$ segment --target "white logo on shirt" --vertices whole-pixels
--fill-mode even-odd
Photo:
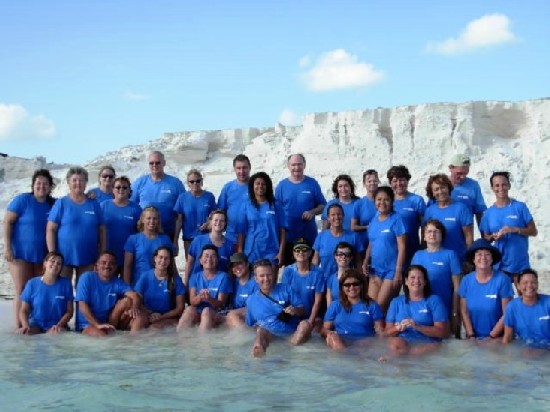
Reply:
[[[428,309],[424,308],[425,309],[421,309],[417,312],[422,313],[428,313]]]
[[[432,264],[435,265],[440,266],[444,266],[444,263],[443,262],[433,261]]]
[[[84,213],[86,214],[95,215],[95,212],[93,211],[85,211]]]
[[[64,296],[58,295],[54,297],[56,298],[54,299],[60,299],[64,300],[66,298]]]
[[[458,195],[457,197],[461,199],[467,199],[465,200],[469,199],[469,196],[467,195]]]
[[[539,320],[550,320],[550,315],[545,315],[540,317],[539,316]]]
[[[412,211],[410,212],[414,211],[414,209],[409,207],[406,207],[401,210]]]
[[[160,193],[171,193],[171,190],[169,189],[162,189],[161,188]]]
[[[306,289],[314,290],[315,288],[315,286],[308,286],[310,285],[306,286]]]
[[[484,296],[487,298],[494,299],[498,298],[497,297],[497,295],[495,294],[488,294]]]
[[[305,194],[311,194],[311,191],[307,190],[303,190],[302,193]]]
[[[275,215],[275,212],[273,211],[266,211],[266,214],[270,214]]]
[[[506,216],[506,218],[511,219],[518,219],[518,215],[510,215]]]
[[[447,221],[451,221],[455,222],[456,220],[456,218],[452,217],[447,217],[443,220]]]
[[[368,311],[360,311],[359,314],[363,314],[370,315],[370,312]]]
[[[131,216],[124,215],[123,218],[131,220],[134,220],[134,218],[135,217]]]
[[[109,293],[108,296],[112,296],[116,297],[117,296],[116,293]]]
[[[281,305],[284,305],[285,303],[285,301],[284,300],[280,300],[277,302]]]
[[[390,231],[390,229],[385,229],[380,232],[382,233],[389,233]]]

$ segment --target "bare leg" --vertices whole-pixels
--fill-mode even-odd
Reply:
[[[143,311],[136,317],[131,319],[130,322],[130,334],[134,334],[143,329],[147,327],[148,323],[148,317]]]
[[[178,322],[178,318],[172,318],[170,319],[163,319],[152,323],[148,326],[152,329],[161,329],[169,327],[173,327],[177,326]]]
[[[177,327],[177,331],[179,331],[183,329],[192,327],[198,321],[199,317],[199,315],[195,307],[191,306],[187,306],[189,307],[186,307],[180,319]]]
[[[19,313],[21,306],[20,296],[27,282],[33,277],[39,274],[40,270],[34,273],[35,265],[20,259],[15,259],[9,263],[9,269],[15,289],[14,304],[15,323],[17,328],[21,327],[21,323],[19,320]]]
[[[380,289],[381,288],[382,280],[378,277],[374,275],[370,275],[369,278],[368,290],[368,294],[372,299],[377,300]]]
[[[255,357],[262,357],[265,355],[267,348],[274,337],[268,330],[261,327],[256,329],[256,337],[252,349],[252,355]]]
[[[187,261],[189,252],[190,245],[192,241],[190,240],[184,240],[184,246],[185,258]]]
[[[326,341],[327,345],[332,349],[337,351],[341,351],[345,350],[346,347],[344,342],[340,336],[336,333],[329,333],[327,336]]]
[[[238,308],[240,309],[235,309],[228,312],[226,319],[226,323],[228,327],[233,328],[244,328],[245,326],[245,320],[246,308]]]
[[[131,308],[132,303],[129,298],[124,298],[117,301],[108,318],[108,323],[112,325],[117,329],[122,330],[128,330],[130,327],[131,318],[125,313]]]
[[[376,300],[382,309],[385,314],[387,312],[390,301],[394,295],[393,281],[389,280],[384,280],[381,285]]]
[[[82,334],[84,335],[96,337],[103,337],[107,336],[110,332],[109,330],[101,329],[97,328],[93,326],[88,326],[82,330]]]
[[[217,314],[216,313],[212,308],[208,307],[205,307],[201,313],[200,317],[199,332],[205,332],[210,330],[215,326],[216,322],[216,318]]]
[[[299,324],[297,329],[292,336],[290,342],[294,345],[299,345],[306,342],[311,336],[312,331],[313,327],[309,321],[302,320]]]

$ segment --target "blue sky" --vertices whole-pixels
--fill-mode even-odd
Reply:
[[[433,0],[327,1],[274,0],[130,1],[6,1],[0,2],[0,152],[23,157],[46,156],[48,161],[82,163],[110,150],[159,138],[163,132],[272,126],[279,120],[287,124],[299,124],[303,113],[352,110],[446,101],[493,100],[523,100],[550,96],[550,1],[476,0],[448,1]]]

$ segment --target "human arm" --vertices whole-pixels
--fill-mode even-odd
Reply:
[[[52,221],[48,221],[47,223],[46,230],[46,242],[48,250],[48,252],[52,252],[58,250],[56,249],[57,245],[57,236],[58,224]]]
[[[460,313],[463,325],[465,330],[466,338],[472,338],[476,337],[476,335],[470,318],[468,309],[467,308],[467,302],[465,298],[464,297],[460,297]]]
[[[409,327],[412,328],[429,337],[438,338],[442,339],[447,337],[449,333],[449,321],[437,322],[433,322],[433,325],[429,326],[416,324],[416,322],[411,318],[401,320],[402,330],[403,330]]]
[[[124,254],[123,275],[123,279],[126,284],[130,285],[132,284],[133,272],[134,254],[130,252],[125,252]]]
[[[74,305],[72,300],[68,300],[67,303],[67,308],[65,313],[61,318],[55,325],[50,328],[49,332],[57,333],[62,331],[66,329],[69,322],[72,319],[74,311]]]
[[[506,311],[506,307],[510,301],[511,299],[510,297],[506,297],[501,299],[502,312],[503,314],[495,325],[492,329],[489,335],[490,338],[495,339],[502,335],[504,328],[504,314]]]
[[[21,304],[20,309],[18,314],[19,322],[21,323],[21,327],[18,332],[19,333],[23,334],[27,332],[30,328],[29,322],[28,322],[30,314],[30,304],[24,301],[21,301]]]
[[[183,216],[181,213],[177,213],[177,215],[175,225],[175,230],[174,235],[172,240],[174,247],[174,256],[177,256],[179,253],[179,249],[178,245],[179,241],[179,235],[180,235],[183,223]]]
[[[355,232],[364,232],[367,230],[368,226],[366,225],[360,225],[359,223],[359,219],[354,217],[354,218],[351,219],[351,230]]]
[[[82,314],[90,326],[100,329],[105,330],[110,330],[114,331],[115,327],[108,323],[100,323],[94,315],[91,308],[86,301],[78,301],[78,305],[80,313]]]
[[[320,333],[322,337],[327,338],[329,334],[333,333],[335,334],[336,333],[334,330],[334,322],[332,321],[324,321],[323,324],[323,326]]]
[[[315,293],[315,297],[313,307],[312,305],[311,313],[308,319],[309,323],[313,326],[314,322],[317,317],[318,316],[322,301],[323,297],[323,293]]]
[[[502,343],[507,344],[511,342],[512,342],[515,332],[513,328],[509,326],[504,326],[504,334],[502,339]]]
[[[159,316],[158,320],[168,319],[175,318],[179,318],[183,312],[185,304],[184,297],[184,295],[177,295],[175,301],[176,305],[175,308]]]
[[[473,242],[473,225],[467,225],[462,227],[462,230],[466,245],[467,248],[469,248]]]
[[[325,206],[324,204],[320,204],[309,210],[304,211],[302,215],[302,219],[308,221],[314,219],[316,215],[317,215],[321,214]]]
[[[6,211],[4,217],[4,232],[3,230],[4,238],[4,253],[6,261],[11,262],[13,259],[13,254],[11,242],[13,231],[13,227],[18,218],[18,216],[15,212],[11,211]]]
[[[394,277],[393,284],[394,288],[398,288],[401,286],[403,269],[405,263],[406,253],[406,240],[407,234],[396,237],[397,243],[397,247],[398,251]]]
[[[99,253],[101,253],[105,251],[107,246],[107,235],[105,225],[101,224],[98,228],[99,242]]]
[[[320,261],[319,254],[319,253],[316,249],[312,258],[311,263],[318,266]]]
[[[279,249],[276,259],[277,257],[279,267],[283,266],[285,252],[286,244],[286,231],[285,227],[280,229],[279,238]]]
[[[458,290],[460,285],[460,281],[461,275],[457,274],[458,275],[452,275],[451,279],[453,286],[452,304],[451,323],[451,331],[457,338],[460,337],[461,318],[460,315],[460,297],[458,294]]]
[[[202,289],[195,297],[194,301],[191,301],[191,291],[190,294],[190,301],[193,306],[199,306],[203,302],[207,303],[212,306],[215,310],[221,309],[226,306],[229,294],[225,293],[218,293],[217,298],[213,298],[211,297],[209,289]]]
[[[365,257],[363,261],[362,266],[363,274],[367,275],[370,274],[369,262],[371,254],[372,244],[369,242],[368,246],[365,253]]]
[[[128,315],[132,318],[136,318],[141,312],[142,300],[140,294],[134,291],[130,290],[129,290],[124,293],[125,298],[127,298],[131,300],[131,306],[128,310]]]
[[[525,227],[513,226],[505,226],[500,229],[497,233],[493,235],[496,240],[500,239],[503,236],[508,233],[514,233],[519,235],[528,237],[531,236],[537,236],[538,232],[534,220],[531,220]]]
[[[189,253],[187,257],[183,279],[183,282],[186,287],[188,286],[189,280],[193,266],[194,266],[195,258]]]

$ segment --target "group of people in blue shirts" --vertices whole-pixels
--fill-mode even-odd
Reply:
[[[40,169],[32,177],[32,192],[18,195],[9,203],[4,220],[4,245],[16,291],[15,312],[19,334],[66,331],[73,314],[73,300],[77,300],[75,329],[89,335],[102,336],[120,328],[136,332],[146,327],[177,326],[178,331],[198,324],[202,331],[221,325],[257,328],[252,353],[261,357],[274,337],[289,334],[294,345],[305,342],[318,331],[332,349],[342,350],[352,342],[377,335],[388,337],[389,354],[425,352],[450,335],[510,342],[516,335],[533,345],[546,346],[550,343],[550,305],[546,296],[538,293],[538,274],[529,267],[528,237],[538,235],[535,223],[526,204],[510,197],[511,178],[507,172],[494,172],[489,180],[496,201],[487,209],[478,182],[467,177],[471,160],[465,155],[452,156],[448,174],[430,175],[426,186],[427,204],[422,196],[407,191],[411,175],[406,166],[393,166],[387,171],[388,186],[380,186],[379,174],[372,168],[363,173],[364,198],[356,195],[353,178],[344,174],[335,177],[332,187],[334,198],[327,202],[318,181],[305,174],[306,160],[302,154],[291,154],[287,160],[289,175],[275,186],[267,172],[251,173],[251,161],[241,153],[232,161],[236,178],[224,185],[217,201],[213,194],[203,189],[203,175],[195,168],[186,173],[188,190],[177,177],[165,173],[166,158],[158,150],[147,156],[150,172],[132,182],[125,176],[117,177],[112,165],[99,170],[99,187],[86,192],[88,173],[78,166],[67,171],[68,195],[56,200],[51,197],[54,182],[48,170]],[[186,268],[181,277],[173,259],[179,253],[185,254]],[[473,241],[475,219],[482,237]],[[319,214],[323,227],[319,233],[316,218]],[[72,297],[72,280],[77,290]],[[179,251],[180,237],[185,249]]]

